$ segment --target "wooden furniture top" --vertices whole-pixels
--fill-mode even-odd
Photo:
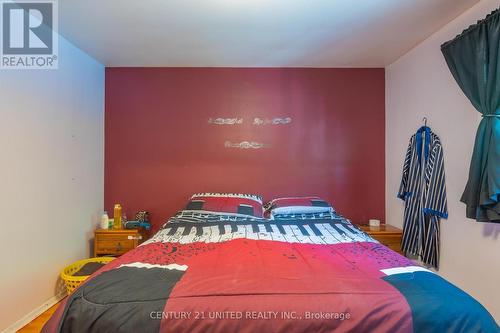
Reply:
[[[364,231],[372,235],[383,234],[385,235],[390,234],[401,234],[402,230],[398,228],[388,224],[382,224],[378,227],[377,227],[366,225],[359,225],[360,228]]]
[[[116,234],[136,234],[140,233],[140,230],[138,229],[96,229],[95,232],[96,233]]]

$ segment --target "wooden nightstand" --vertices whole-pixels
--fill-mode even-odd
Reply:
[[[94,255],[97,256],[104,255],[119,256],[136,247],[145,240],[145,236],[137,229],[112,229],[108,230],[102,229],[96,229],[94,233],[95,237],[94,240]]]
[[[385,224],[382,224],[378,227],[372,227],[368,225],[358,225],[362,230],[378,241],[382,244],[399,253],[402,254],[401,247],[402,234],[402,230],[393,226]]]

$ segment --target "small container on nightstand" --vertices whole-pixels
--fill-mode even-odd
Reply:
[[[105,255],[118,256],[123,254],[135,248],[145,240],[145,237],[141,231],[137,229],[96,229],[94,233],[95,236],[94,241],[94,255],[97,256]]]
[[[377,227],[366,225],[358,225],[362,230],[373,238],[380,242],[380,243],[401,254],[403,254],[401,248],[402,230],[396,227],[386,224],[382,224]]]

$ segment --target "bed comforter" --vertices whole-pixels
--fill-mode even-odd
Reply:
[[[196,211],[182,211],[168,221],[160,231],[147,242],[103,267],[67,298],[44,327],[43,332],[330,332],[499,332],[499,327],[485,308],[470,296],[434,273],[419,266],[375,241],[345,219],[329,213],[304,215],[272,221],[235,215],[223,215]]]

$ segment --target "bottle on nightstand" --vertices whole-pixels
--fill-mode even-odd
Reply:
[[[122,229],[122,225],[121,221],[122,215],[122,208],[120,204],[115,204],[114,209],[114,224],[113,228],[116,229]]]
[[[104,211],[103,215],[101,217],[101,223],[100,225],[101,229],[108,229],[109,227],[109,217],[106,211]]]

